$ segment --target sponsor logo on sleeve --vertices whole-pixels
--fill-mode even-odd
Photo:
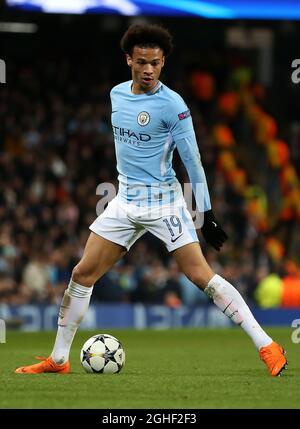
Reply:
[[[190,110],[187,110],[183,112],[178,114],[179,121],[180,120],[182,120],[187,118],[191,116]]]

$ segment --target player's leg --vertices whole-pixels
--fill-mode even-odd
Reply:
[[[184,203],[181,207],[171,207],[167,207],[168,214],[163,211],[161,218],[150,217],[142,221],[145,228],[162,240],[165,244],[170,253],[172,252],[181,270],[192,282],[206,293],[220,309],[224,313],[235,323],[241,326],[251,338],[259,351],[261,357],[267,365],[272,375],[278,375],[286,363],[282,347],[272,341],[272,339],[267,335],[254,318],[249,308],[240,294],[230,283],[212,271],[202,253],[192,219]]]
[[[53,372],[65,373],[69,372],[69,354],[72,342],[79,325],[85,314],[88,308],[93,288],[93,284],[117,262],[127,251],[125,247],[110,241],[92,232],[90,233],[82,258],[73,270],[71,279],[62,299],[59,313],[57,334],[53,350],[50,357],[38,364],[17,368],[16,373],[30,373]]]
[[[261,327],[255,319],[248,306],[238,291],[227,281],[219,275],[212,271],[202,253],[199,243],[190,243],[173,251],[173,255],[177,262],[182,272],[196,285],[200,288],[211,298],[218,308],[236,324],[241,326],[244,330],[251,338],[260,354],[261,358],[266,364],[271,374],[275,376],[280,374],[287,362],[284,356],[284,351],[282,347],[273,341]]]
[[[106,209],[93,223],[90,227],[92,232],[87,242],[82,258],[73,270],[71,279],[68,287],[64,294],[61,304],[58,323],[58,329],[54,347],[50,357],[39,364],[19,368],[15,371],[19,373],[54,372],[58,372],[65,373],[69,371],[69,365],[68,361],[70,348],[75,334],[80,323],[89,305],[94,282],[110,269],[130,248],[137,239],[146,232],[143,228],[129,220],[127,214],[119,204],[118,198],[114,198],[108,205]]]
[[[70,348],[76,331],[88,308],[93,288],[94,283],[106,273],[126,252],[126,248],[108,240],[92,232],[89,237],[82,257],[79,263],[74,267],[69,285],[65,292],[61,303],[59,315],[57,336],[51,356],[56,363],[61,364],[67,361],[69,357]]]

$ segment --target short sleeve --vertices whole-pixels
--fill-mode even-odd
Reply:
[[[165,121],[166,125],[172,136],[174,141],[194,134],[194,130],[190,111],[188,107],[185,103],[183,99],[177,94],[176,99],[171,100],[168,104],[165,113]]]

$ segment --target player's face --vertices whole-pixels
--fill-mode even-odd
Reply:
[[[132,56],[128,55],[126,56],[127,60],[127,63],[131,69],[132,73],[133,85],[133,93],[141,93],[151,91],[156,85],[160,75],[162,67],[164,66],[164,62],[165,58],[163,52],[160,48],[147,48],[139,47],[135,46],[132,53]]]

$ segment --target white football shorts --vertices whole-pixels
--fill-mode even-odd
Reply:
[[[187,208],[184,198],[171,205],[163,205],[155,207],[139,206],[128,203],[124,203],[117,195],[108,205],[104,212],[89,226],[90,230],[108,240],[118,244],[129,250],[132,245],[144,234],[148,231],[163,241],[169,252],[171,252],[187,244],[199,241],[197,235],[192,218]]]

